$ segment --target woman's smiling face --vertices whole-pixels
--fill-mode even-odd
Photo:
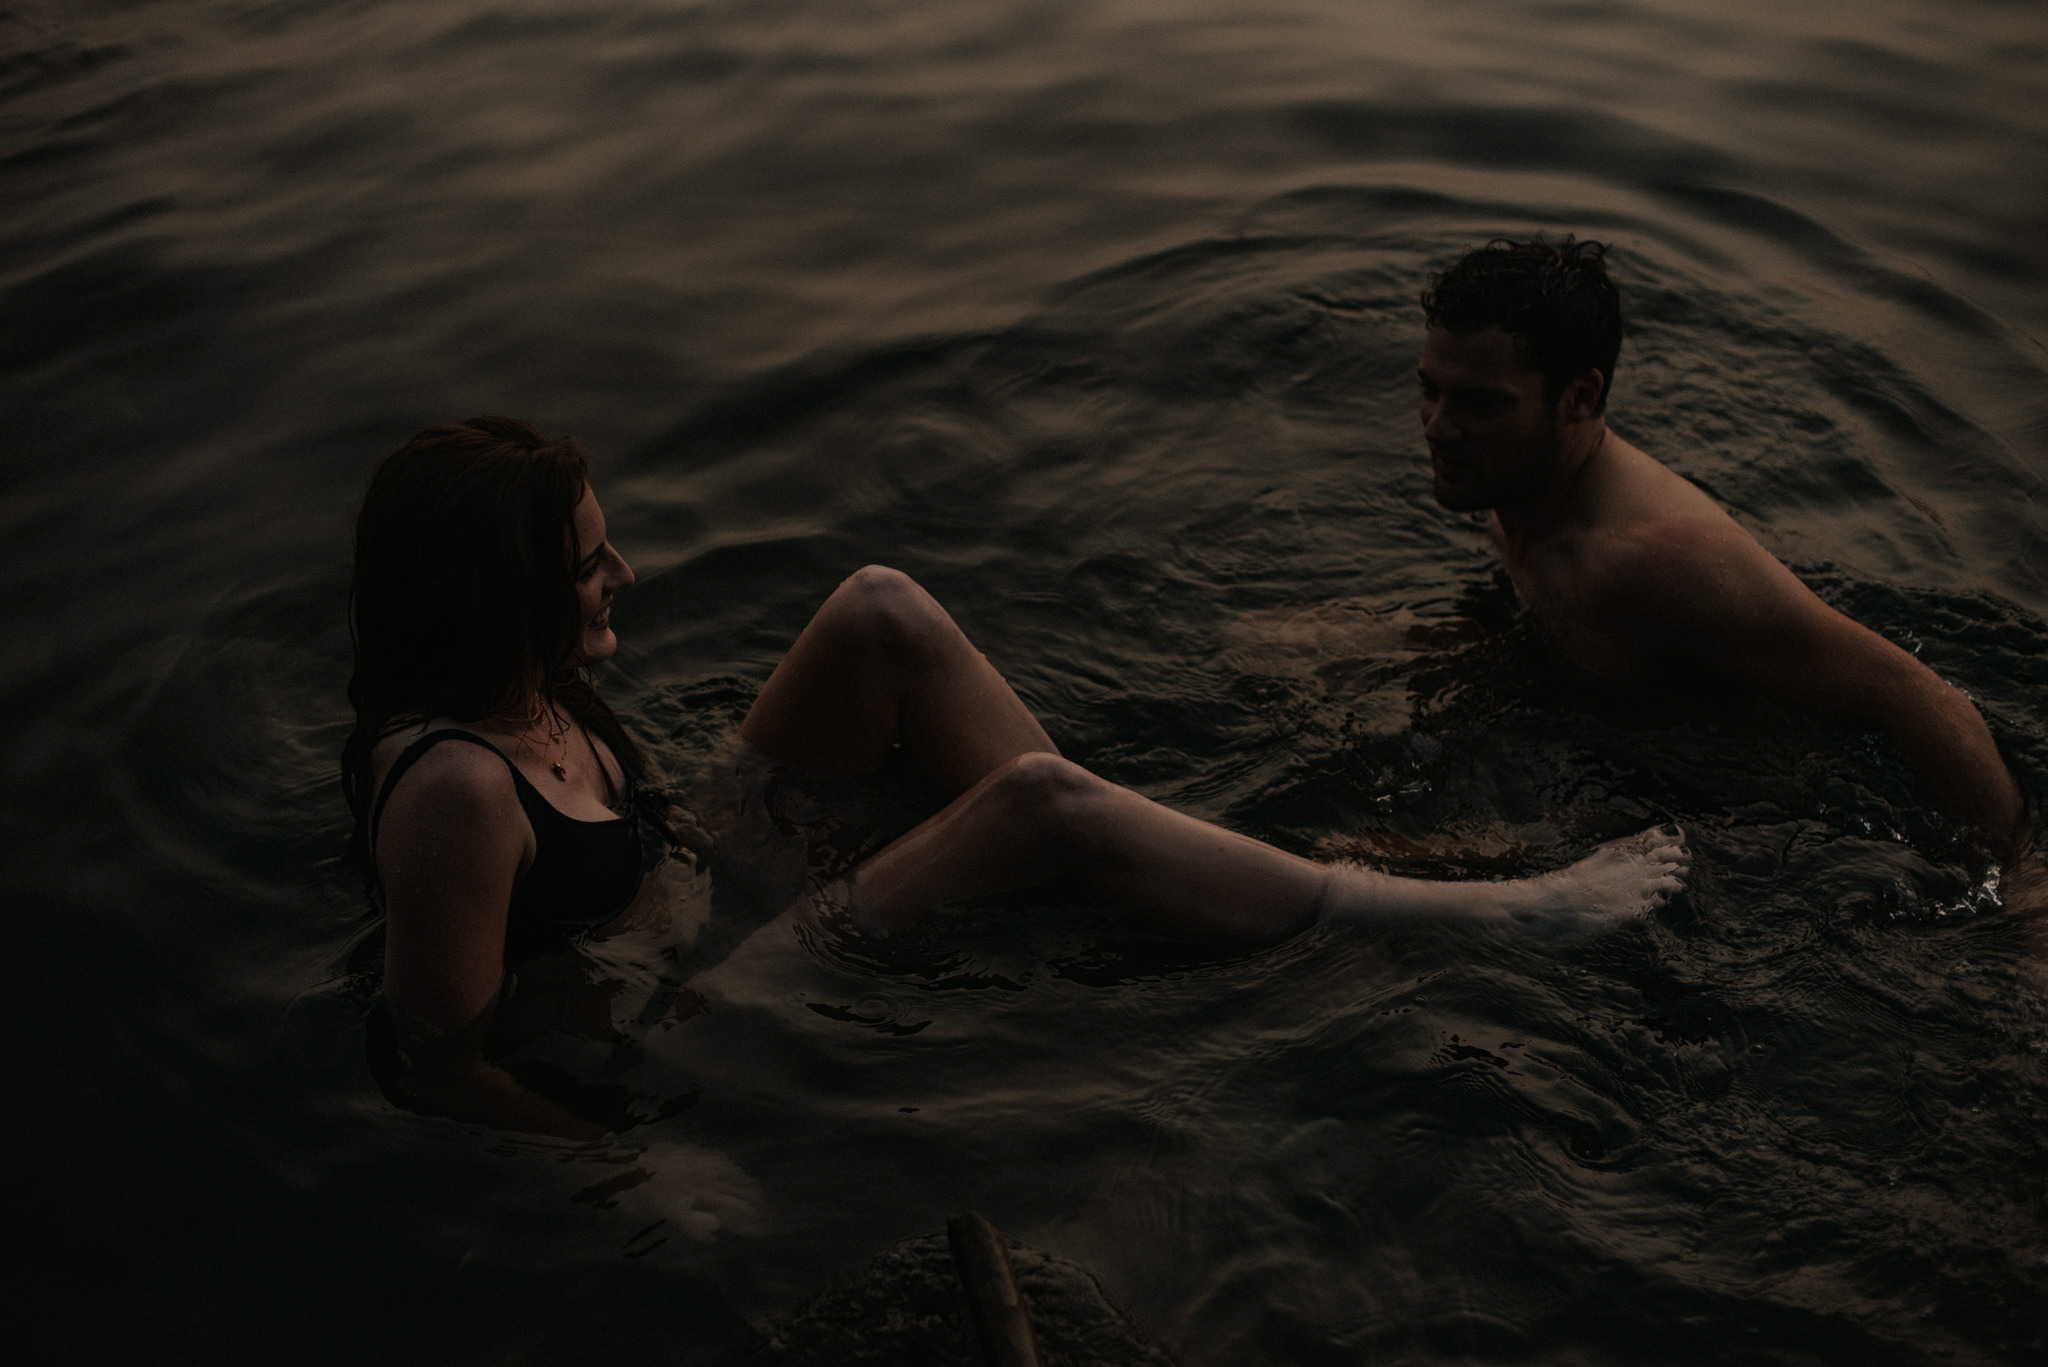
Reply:
[[[619,643],[609,621],[613,596],[635,583],[631,567],[607,540],[605,519],[593,491],[587,483],[572,519],[581,558],[573,569],[581,627],[576,655],[586,665],[596,665],[612,657]]]

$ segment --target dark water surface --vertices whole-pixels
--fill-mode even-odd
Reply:
[[[1432,504],[1410,396],[1421,278],[1490,234],[1572,230],[1612,240],[1631,313],[1615,426],[1706,487],[1829,600],[1910,647],[1977,697],[2030,793],[2048,776],[2048,12],[2029,0],[1101,3],[529,0],[33,0],[0,8],[0,397],[4,423],[6,831],[13,936],[10,1230],[23,1362],[697,1362],[964,1206],[1081,1265],[1186,1363],[2032,1363],[2048,1348],[2048,1006],[2019,979],[2013,927],[1887,745],[1710,693],[1628,705],[1581,690],[1545,665],[1473,524]],[[702,1009],[552,1058],[650,1117],[603,1153],[482,1134],[394,1111],[375,1088],[341,962],[363,910],[340,864],[346,526],[371,461],[426,422],[507,410],[591,446],[616,539],[640,570],[610,688],[673,770],[709,754],[823,593],[865,561],[900,565],[950,605],[1075,758],[1161,799],[1289,846],[1433,873],[1543,868],[1653,820],[1683,821],[1702,859],[1694,892],[1641,928],[1550,954],[1503,945],[1378,947],[1340,931],[1234,956],[1133,937],[1110,910],[1049,895],[960,910],[923,943],[878,953],[786,916],[688,974],[654,954],[619,970],[687,981]]]

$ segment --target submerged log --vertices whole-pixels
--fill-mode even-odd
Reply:
[[[718,1361],[718,1367],[901,1367],[910,1362],[932,1367],[986,1367],[989,1358],[977,1339],[950,1239],[944,1231],[907,1239],[880,1252],[866,1269],[781,1314],[759,1321]],[[1028,1307],[1031,1332],[1043,1367],[1177,1367],[1173,1359],[1108,1299],[1088,1269],[1030,1246],[1005,1242],[1021,1301]]]
[[[1027,1309],[1017,1282],[1005,1239],[991,1223],[976,1212],[948,1217],[948,1239],[980,1342],[990,1367],[1042,1367]]]

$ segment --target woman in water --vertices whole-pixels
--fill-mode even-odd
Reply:
[[[490,1061],[519,1039],[561,1022],[559,999],[512,986],[581,936],[627,924],[671,841],[644,757],[591,684],[590,672],[617,651],[611,606],[635,577],[611,542],[579,448],[514,419],[482,418],[423,430],[379,466],[358,517],[351,599],[356,724],[343,752],[344,785],[355,820],[354,849],[385,912],[384,993],[398,1029],[401,1097],[421,1110],[503,1128],[592,1138],[602,1131],[526,1088]],[[869,566],[833,592],[764,685],[739,730],[743,743],[778,765],[834,776],[874,774],[896,747],[949,800],[940,811],[856,867],[829,893],[865,933],[900,931],[948,900],[1070,877],[1120,899],[1148,926],[1178,934],[1242,942],[1279,940],[1326,916],[1385,927],[1424,919],[1543,929],[1638,916],[1679,888],[1687,856],[1674,830],[1612,843],[1558,873],[1504,882],[1427,882],[1309,860],[1162,807],[1064,760],[1037,720],[934,600],[902,573]]]

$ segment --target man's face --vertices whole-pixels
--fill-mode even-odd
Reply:
[[[1420,418],[1433,463],[1435,497],[1443,507],[1456,511],[1475,511],[1508,505],[1533,497],[1549,483],[1562,444],[1558,406],[1544,404],[1542,374],[1523,364],[1511,335],[1495,326],[1459,335],[1433,326],[1427,330],[1418,369]]]

